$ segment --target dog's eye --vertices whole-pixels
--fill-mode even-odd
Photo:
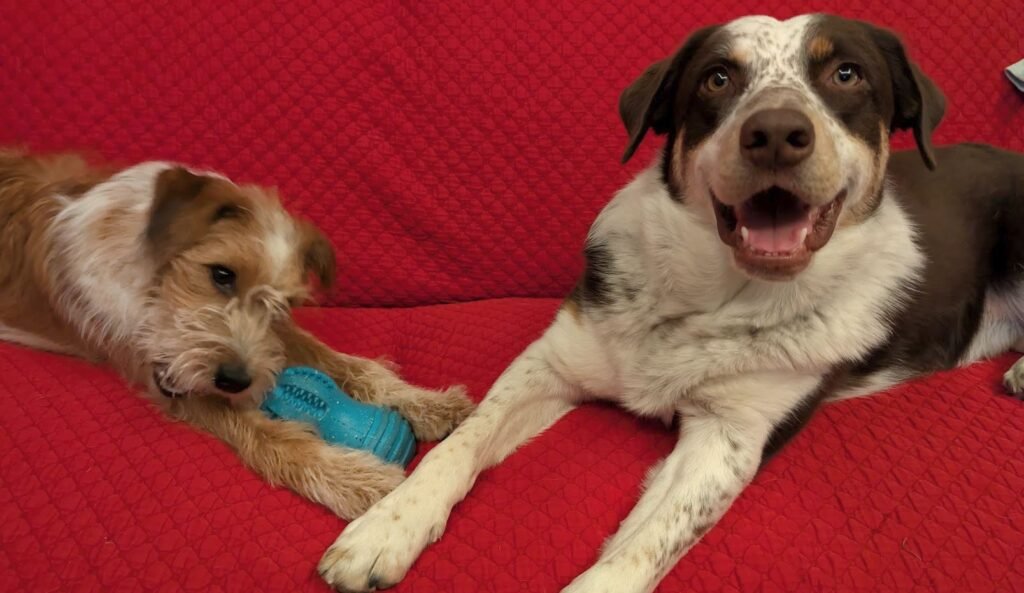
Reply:
[[[212,283],[217,289],[226,294],[231,294],[235,292],[236,279],[236,275],[234,271],[222,265],[217,264],[209,266]]]
[[[717,93],[727,88],[730,82],[729,72],[723,67],[717,67],[710,72],[705,80],[704,85],[705,90],[710,93]]]
[[[860,69],[857,65],[850,63],[842,63],[835,71],[832,76],[832,81],[836,86],[843,87],[853,87],[860,83],[862,79]]]

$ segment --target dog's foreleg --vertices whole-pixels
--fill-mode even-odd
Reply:
[[[324,344],[311,334],[288,321],[278,330],[285,347],[288,364],[314,367],[331,376],[342,389],[357,399],[394,408],[410,422],[418,440],[440,440],[469,415],[474,406],[461,386],[438,391],[417,387],[406,382],[384,363],[337,352]]]
[[[645,593],[651,591],[680,558],[717,522],[757,471],[764,446],[775,424],[784,418],[789,407],[799,400],[798,395],[814,388],[816,378],[795,379],[790,387],[781,381],[738,381],[728,387],[746,389],[750,397],[737,397],[738,393],[715,393],[719,386],[699,394],[700,401],[692,400],[679,408],[682,418],[681,435],[674,450],[649,476],[646,489],[635,507],[606,544],[597,562],[564,589],[563,593]],[[768,406],[755,398],[775,399]],[[795,387],[800,391],[786,391]]]
[[[320,438],[305,424],[270,419],[257,409],[237,409],[220,397],[196,397],[170,401],[168,411],[172,416],[187,422],[225,441],[237,452],[243,463],[259,474],[272,484],[286,487],[311,500],[327,507],[342,518],[351,519],[360,515],[374,503],[401,483],[405,476],[403,469],[396,465],[386,464],[370,453],[331,446]]]
[[[442,536],[451,508],[465,497],[481,471],[501,461],[527,439],[544,430],[572,408],[578,395],[578,389],[568,382],[552,367],[550,329],[549,334],[528,347],[500,377],[476,411],[445,440],[429,453],[406,482],[359,519],[350,524],[325,554],[319,565],[320,573],[329,584],[343,591],[367,591],[392,585],[400,580],[425,547]]]
[[[676,447],[652,477],[640,501],[606,545],[597,562],[573,581],[562,593],[638,593],[651,591],[674,564],[721,516],[756,470],[759,457],[756,447],[739,441],[741,436],[729,423],[712,416],[691,416],[685,419],[684,433]],[[764,434],[764,428],[751,425],[745,428]],[[741,435],[749,440],[752,434]]]

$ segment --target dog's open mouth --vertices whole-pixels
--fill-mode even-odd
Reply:
[[[737,206],[730,206],[721,202],[712,194],[719,236],[723,242],[733,248],[737,263],[742,267],[760,275],[770,277],[790,277],[803,269],[809,263],[811,255],[826,244],[832,235],[846,192],[842,191],[830,203],[814,208],[789,191],[774,186],[756,194]]]
[[[168,369],[167,365],[153,363],[153,381],[156,386],[163,396],[170,398],[178,398],[183,396],[183,393],[168,388],[165,384]]]

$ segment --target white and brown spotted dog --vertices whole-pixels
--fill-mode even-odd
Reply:
[[[896,36],[869,24],[818,14],[782,20],[756,16],[697,31],[676,53],[650,67],[621,97],[621,113],[630,136],[627,159],[649,130],[668,136],[663,154],[606,206],[588,234],[585,273],[549,329],[504,372],[475,413],[425,458],[410,478],[343,532],[319,564],[324,579],[341,590],[365,591],[399,582],[425,546],[441,537],[451,508],[466,495],[478,474],[586,399],[613,400],[639,415],[681,419],[677,448],[650,472],[641,500],[604,547],[596,563],[563,590],[575,593],[650,592],[669,569],[725,512],[765,459],[799,428],[823,399],[868,393],[920,373],[961,364],[1005,350],[1024,335],[1024,157],[987,147],[965,145],[933,151],[929,138],[945,109],[941,93],[910,61]],[[919,153],[888,154],[891,131],[913,130]],[[1024,369],[1019,362],[1006,379],[1013,391],[1021,387]]]
[[[401,482],[405,474],[400,466],[385,464],[369,453],[329,446],[303,424],[268,419],[256,406],[285,365],[309,365],[327,372],[355,398],[394,407],[410,421],[418,439],[443,438],[473,407],[459,388],[436,393],[409,385],[380,363],[337,353],[294,324],[289,309],[310,297],[314,275],[322,288],[330,285],[335,273],[335,255],[327,239],[309,223],[290,217],[272,191],[232,183],[219,175],[194,172],[174,164],[151,161],[114,173],[92,169],[76,156],[31,156],[19,151],[0,151],[0,339],[54,352],[70,354],[113,365],[130,381],[146,386],[155,401],[171,415],[218,436],[235,448],[245,463],[273,483],[288,487],[346,518],[355,517]]]

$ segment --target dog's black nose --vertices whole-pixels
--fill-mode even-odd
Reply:
[[[228,393],[238,393],[248,388],[252,383],[252,379],[244,365],[234,363],[219,365],[214,380],[214,385],[219,389]]]
[[[813,152],[815,136],[813,126],[808,117],[798,110],[786,108],[762,110],[751,115],[741,127],[740,136],[741,151],[747,159],[757,167],[775,169],[794,166],[804,160]]]

